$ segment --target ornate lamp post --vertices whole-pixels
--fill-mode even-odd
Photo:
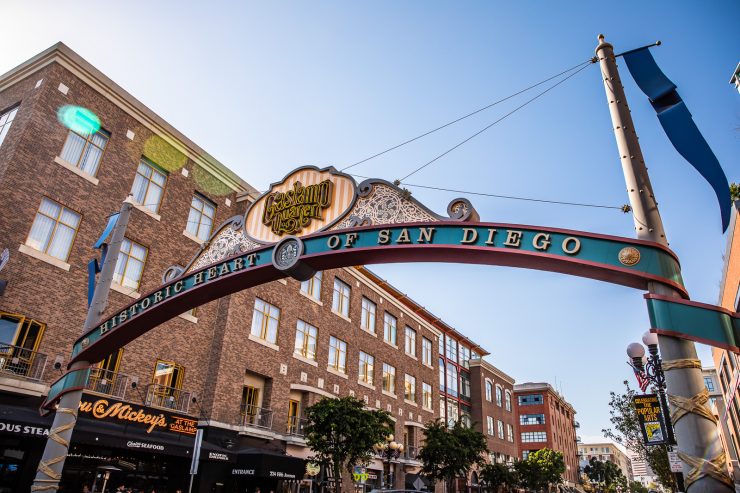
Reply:
[[[674,433],[673,426],[666,398],[666,381],[662,366],[662,361],[658,353],[658,338],[657,334],[648,331],[643,334],[642,341],[648,349],[649,356],[646,356],[644,346],[639,343],[632,343],[627,346],[627,355],[631,358],[633,368],[651,383],[658,391],[660,405],[664,419],[667,435],[668,443],[671,447],[677,445]],[[677,484],[679,491],[683,491],[683,477],[681,473],[675,474]]]
[[[384,467],[381,489],[393,489],[393,483],[392,462],[399,458],[404,449],[403,443],[399,443],[394,440],[395,436],[391,434],[386,437],[386,442],[377,444],[374,447],[381,457]],[[386,463],[388,467],[388,477],[386,482],[385,473],[385,467]]]

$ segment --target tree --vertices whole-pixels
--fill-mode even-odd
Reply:
[[[734,201],[740,200],[740,185],[737,183],[730,183],[730,190],[731,200]]]
[[[624,446],[635,454],[640,459],[646,461],[658,478],[659,482],[668,489],[675,489],[675,479],[670,469],[667,452],[667,447],[663,445],[645,445],[633,401],[636,392],[630,388],[628,381],[623,381],[626,389],[625,394],[610,393],[610,420],[615,429],[602,430],[605,436]]]
[[[627,485],[627,480],[620,468],[611,461],[601,461],[592,456],[584,471],[590,480],[600,483],[609,491],[616,491],[618,487],[626,489]]]
[[[487,452],[486,440],[483,434],[466,426],[459,421],[455,423],[454,427],[450,428],[442,421],[437,420],[427,424],[425,432],[425,443],[420,452],[418,457],[422,464],[422,474],[433,480],[447,481],[448,487],[453,487],[455,478],[467,477],[472,465],[482,463],[482,454]]]
[[[508,464],[496,463],[486,464],[482,466],[480,474],[481,481],[487,485],[492,491],[497,492],[502,487],[510,488],[516,486],[518,483],[518,477],[515,470]]]
[[[562,483],[562,475],[566,469],[562,453],[546,448],[529,453],[527,459],[516,463],[515,468],[520,479],[520,483],[522,487],[538,490],[546,488],[550,485],[556,485]]]
[[[381,410],[366,410],[364,401],[351,397],[346,397],[339,399],[325,398],[306,409],[306,419],[305,436],[307,444],[314,453],[312,460],[331,466],[333,472],[335,492],[341,493],[341,471],[344,467],[349,471],[356,465],[366,465],[372,458],[374,445],[385,441],[385,437],[393,432],[393,422],[389,413]]]
[[[648,488],[643,485],[638,481],[630,481],[629,484],[629,489],[630,493],[648,493]]]

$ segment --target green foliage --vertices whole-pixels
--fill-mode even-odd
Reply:
[[[450,486],[454,479],[460,477],[466,477],[472,466],[482,462],[482,454],[488,451],[485,436],[481,433],[464,425],[459,420],[453,428],[448,428],[444,422],[437,420],[427,424],[425,432],[425,445],[421,450],[418,457],[422,464],[422,474],[431,479],[437,481],[446,480]]]
[[[511,488],[517,486],[519,482],[519,479],[515,469],[513,469],[509,464],[495,463],[482,465],[480,476],[481,481],[487,485],[489,489],[495,492],[502,487]]]
[[[643,485],[638,481],[633,481],[629,482],[629,492],[632,493],[648,493],[648,488]]]
[[[729,184],[730,190],[731,200],[734,201],[740,200],[740,184],[736,183],[731,183]]]
[[[379,410],[365,410],[363,401],[352,397],[346,397],[339,399],[325,398],[306,409],[307,424],[305,430],[306,442],[314,454],[312,460],[332,467],[335,479],[340,477],[342,467],[350,471],[354,465],[366,465],[372,458],[374,445],[385,441],[385,437],[393,432],[393,421],[387,412]],[[335,481],[335,491],[339,493],[341,489],[341,481]]]
[[[644,442],[633,400],[636,392],[630,388],[628,381],[623,381],[626,389],[625,394],[610,393],[610,420],[615,429],[602,430],[605,436],[624,446],[637,455],[639,459],[645,460],[657,476],[660,483],[665,487],[672,490],[675,486],[675,479],[673,474],[670,470],[667,453],[667,447],[662,445],[653,445],[648,447]]]
[[[608,491],[617,490],[617,488],[626,489],[627,484],[627,480],[620,468],[611,461],[601,461],[595,458],[591,458],[588,465],[584,469],[585,473],[591,481],[595,481],[603,485]]]
[[[556,485],[562,483],[562,475],[566,469],[562,453],[546,448],[529,453],[527,460],[519,461],[515,464],[515,468],[518,475],[521,486],[536,490],[544,489],[551,485]]]

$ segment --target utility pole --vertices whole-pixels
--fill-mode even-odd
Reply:
[[[83,391],[81,389],[63,394],[60,399],[49,434],[41,461],[40,461],[31,491],[58,491],[64,463],[68,453],[71,438],[77,419],[77,415]],[[107,306],[108,298],[117,260],[129,219],[132,206],[129,195],[123,203],[114,228],[111,234],[111,239],[90,304],[82,332],[84,334],[99,324],[101,318]],[[70,366],[70,371],[88,368],[92,363],[79,361]]]
[[[604,35],[598,35],[599,43],[596,49],[624,175],[638,239],[651,241],[668,246],[664,229],[639,143],[618,71],[612,45],[604,41]],[[674,423],[674,431],[680,453],[699,466],[699,473],[693,473],[695,466],[687,463],[683,457],[683,471],[688,493],[711,493],[734,492],[733,487],[702,473],[705,468],[716,468],[729,478],[724,460],[724,452],[715,423],[697,414],[689,413]],[[694,343],[686,340],[659,335],[659,346],[666,368],[665,377],[669,396],[692,399],[704,390],[701,368]],[[658,283],[649,283],[649,292],[677,298],[681,297],[674,289]],[[680,361],[676,368],[668,365],[673,361]]]

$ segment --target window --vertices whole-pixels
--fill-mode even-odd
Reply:
[[[540,425],[545,424],[545,414],[520,414],[520,425]]]
[[[99,373],[108,373],[108,375],[117,373],[119,368],[122,357],[123,352],[123,348],[119,348],[117,351],[110,354],[105,358],[93,366]],[[105,379],[105,376],[101,377]]]
[[[86,388],[92,391],[110,395],[117,387],[116,382],[118,375],[118,371],[123,352],[123,348],[119,348],[118,350],[108,355],[102,360],[95,364],[91,367]]]
[[[506,427],[507,429],[507,439],[509,442],[513,442],[514,440],[513,426],[512,425],[507,423]]]
[[[542,431],[537,432],[521,432],[521,443],[525,443],[546,442],[547,440],[546,432]]]
[[[487,431],[488,435],[493,436],[495,436],[494,425],[494,421],[492,417],[491,416],[487,416]]]
[[[342,373],[346,373],[346,362],[347,346],[345,342],[333,336],[330,337],[329,358],[329,367]]]
[[[142,158],[139,164],[131,192],[133,196],[134,201],[154,213],[158,212],[160,205],[166,180],[166,176],[164,172],[159,170],[154,164]]]
[[[333,295],[332,310],[346,317],[350,315],[349,314],[350,287],[346,284],[337,278],[335,278],[334,283]]]
[[[512,411],[512,408],[511,403],[512,405],[511,398],[512,396],[510,391],[506,389],[505,394],[505,407],[506,411]]]
[[[368,299],[362,296],[361,310],[362,308],[361,323],[361,328],[366,331],[375,334],[376,321],[376,304]]]
[[[94,176],[96,175],[98,170],[100,161],[110,136],[108,132],[101,129],[92,134],[80,133],[70,130],[61,153],[60,157],[64,160],[88,174]]]
[[[445,382],[445,363],[443,358],[439,358],[439,389],[442,393],[446,391]]]
[[[458,397],[458,375],[457,368],[453,365],[449,364],[446,369],[447,385],[447,393],[454,397]]]
[[[294,354],[298,355],[304,358],[315,360],[316,354],[317,328],[299,319],[297,323],[295,342],[294,349]]]
[[[438,340],[438,351],[440,355],[444,355],[445,354],[444,335],[441,335]]]
[[[490,380],[486,380],[485,385],[485,391],[486,399],[488,402],[492,402],[493,396],[492,398],[493,392],[493,384]]]
[[[300,292],[313,299],[318,301],[320,300],[320,296],[322,277],[322,272],[318,271],[313,277],[305,281],[301,282]]]
[[[272,344],[277,344],[277,336],[280,314],[280,309],[256,297],[252,323],[251,334],[256,337]]]
[[[405,329],[405,350],[406,354],[416,357],[416,331],[410,327],[406,326]]]
[[[422,363],[432,367],[432,341],[426,338],[427,337],[422,337]]]
[[[526,461],[527,460],[530,453],[530,451],[529,450],[526,450],[522,451],[522,460]]]
[[[1,146],[10,128],[16,114],[18,110],[18,106],[5,111],[4,113],[0,114],[0,144]]]
[[[459,419],[459,410],[458,405],[456,401],[448,400],[447,403],[447,419],[448,427],[452,428]]]
[[[447,359],[457,362],[458,361],[457,352],[458,344],[457,346],[457,341],[453,339],[446,335],[446,355]]]
[[[709,392],[713,392],[715,390],[714,386],[714,382],[712,377],[704,377],[704,382],[706,387]]]
[[[39,251],[66,262],[69,256],[80,222],[79,214],[47,198],[43,197],[26,241],[26,245]]]
[[[470,374],[466,371],[462,370],[459,372],[460,378],[460,397],[470,401],[471,396]]]
[[[497,420],[497,424],[498,438],[502,440],[504,439],[504,428],[503,423],[501,420]]]
[[[293,434],[302,433],[302,428],[300,422],[300,401],[290,399],[289,402],[289,410],[288,415],[287,430],[289,434]]]
[[[432,386],[426,383],[422,383],[422,404],[424,408],[431,409],[432,407],[432,402],[433,398],[432,393]]]
[[[406,401],[416,402],[416,381],[415,377],[407,374],[406,373],[404,383],[404,397]]]
[[[384,340],[396,346],[397,340],[397,318],[387,312],[384,312]]]
[[[533,394],[529,395],[518,396],[518,404],[521,406],[532,405],[543,404],[543,398],[542,394]]]
[[[37,350],[46,325],[20,315],[0,312],[0,371],[11,371],[15,373],[24,374],[31,370],[30,365],[33,356],[33,352]],[[20,362],[14,362],[13,358],[19,358]]]
[[[372,385],[374,380],[373,376],[374,372],[374,357],[364,352],[360,351],[359,360],[359,381]]]
[[[117,261],[113,278],[113,281],[122,286],[136,290],[139,288],[147,255],[147,248],[127,238],[124,238]]]
[[[215,205],[207,199],[197,194],[195,194],[192,198],[187,225],[185,230],[202,241],[207,241],[212,230],[215,213]]]
[[[245,424],[254,424],[255,417],[259,411],[258,405],[259,403],[259,395],[260,389],[253,386],[244,386],[243,389],[240,410],[240,415],[245,417]]]
[[[394,367],[384,362],[383,367],[383,390],[391,393],[395,394],[395,385],[396,371]]]
[[[502,387],[498,385],[496,385],[496,402],[497,406],[501,407],[503,404],[503,394]]]
[[[460,350],[460,364],[466,368],[469,368],[470,356],[470,349],[462,345],[461,344],[459,348]]]
[[[152,383],[161,387],[172,389],[181,389],[184,376],[184,368],[180,365],[174,362],[159,360],[157,360]],[[159,389],[167,393],[169,389]]]

